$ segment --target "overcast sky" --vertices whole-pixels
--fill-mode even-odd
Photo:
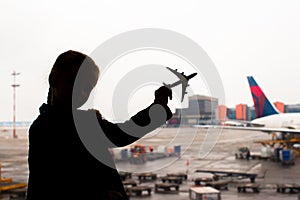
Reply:
[[[77,50],[89,54],[103,42],[116,35],[131,30],[143,28],[160,28],[174,31],[183,34],[199,44],[213,61],[221,77],[226,97],[226,106],[233,107],[239,103],[253,105],[246,77],[252,74],[272,101],[281,101],[287,104],[300,103],[300,95],[299,91],[300,81],[299,73],[300,59],[300,3],[296,1],[257,0],[247,1],[234,0],[218,1],[198,1],[155,0],[147,1],[143,0],[71,1],[21,1],[5,0],[0,2],[0,101],[0,121],[10,121],[12,117],[12,78],[11,74],[14,69],[22,74],[16,78],[21,85],[17,90],[17,120],[24,120],[31,121],[37,116],[39,107],[46,99],[48,88],[47,78],[52,65],[59,54],[70,49]]]

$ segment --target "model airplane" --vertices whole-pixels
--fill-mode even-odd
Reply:
[[[171,89],[172,88],[178,85],[182,84],[182,95],[181,102],[183,101],[185,93],[186,94],[187,94],[186,89],[188,85],[188,81],[192,78],[198,74],[196,73],[195,73],[188,75],[189,76],[184,75],[184,72],[180,73],[179,73],[176,68],[176,70],[174,70],[168,67],[165,67],[169,70],[175,74],[175,75],[180,79],[172,84],[167,84],[163,83],[164,85],[165,86]]]

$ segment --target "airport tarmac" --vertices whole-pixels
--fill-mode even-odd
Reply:
[[[262,145],[252,142],[256,140],[271,139],[270,135],[260,132],[247,131],[227,130],[207,132],[207,129],[185,128],[160,128],[137,142],[147,146],[150,145],[154,147],[154,152],[162,149],[167,146],[181,145],[181,157],[170,157],[147,162],[143,164],[131,164],[127,162],[117,162],[117,168],[121,171],[127,171],[133,174],[132,178],[138,180],[134,174],[144,172],[152,172],[157,174],[158,178],[156,181],[146,181],[139,184],[154,187],[155,182],[160,182],[159,177],[164,176],[168,173],[177,172],[188,172],[188,180],[180,184],[179,193],[169,194],[156,193],[152,191],[150,196],[137,197],[133,196],[129,199],[161,200],[189,199],[188,189],[194,184],[194,179],[200,177],[211,177],[213,174],[194,172],[198,169],[223,170],[235,170],[258,174],[256,181],[265,187],[259,193],[245,192],[237,192],[236,184],[240,182],[249,182],[249,179],[243,179],[231,178],[228,190],[221,190],[221,195],[222,199],[234,200],[237,199],[243,200],[254,199],[298,199],[298,194],[279,193],[273,188],[274,184],[283,183],[293,183],[300,184],[299,158],[296,159],[295,165],[283,166],[277,162],[269,160],[249,160],[235,159],[234,152],[242,145],[248,146],[252,152],[259,152]],[[15,182],[27,182],[28,172],[27,160],[28,142],[26,129],[22,129],[17,131],[18,139],[12,139],[12,131],[0,132],[0,161],[2,164],[2,177],[12,177]],[[0,200],[9,199],[8,195],[0,195]],[[187,159],[190,164],[187,166]]]

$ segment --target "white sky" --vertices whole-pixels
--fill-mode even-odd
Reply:
[[[227,107],[232,107],[239,103],[253,104],[246,77],[252,74],[272,101],[281,101],[287,104],[300,103],[300,93],[298,92],[300,84],[298,69],[300,62],[300,3],[296,1],[257,0],[247,1],[236,0],[216,1],[198,1],[155,0],[147,1],[143,0],[71,1],[54,0],[50,1],[24,1],[2,0],[0,4],[0,85],[0,121],[8,121],[12,119],[12,78],[11,74],[14,69],[21,73],[17,81],[22,85],[17,90],[17,120],[32,120],[37,116],[39,107],[46,99],[48,88],[47,77],[56,57],[62,52],[71,49],[90,54],[98,45],[117,34],[139,28],[160,28],[172,30],[185,35],[199,44],[207,53],[215,64],[221,77],[225,91]]]

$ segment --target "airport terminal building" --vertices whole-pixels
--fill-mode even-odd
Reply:
[[[184,125],[208,124],[211,124],[215,122],[217,116],[218,100],[217,98],[201,95],[194,95],[189,97],[189,101],[188,102],[189,106],[187,108],[177,109],[176,110],[172,118],[168,121],[168,125],[173,126],[175,126],[179,124]]]
[[[194,95],[189,97],[188,104],[187,108],[176,109],[174,114],[172,118],[168,121],[167,125],[172,127],[176,127],[180,125],[183,126],[201,125],[222,124],[224,121],[229,120],[250,121],[256,118],[254,106],[249,106],[246,104],[239,104],[232,108],[228,108],[224,105],[219,105],[217,98],[201,95]],[[280,102],[273,102],[274,106],[276,107],[279,112],[285,113],[300,112],[300,104],[285,105],[284,103]]]

